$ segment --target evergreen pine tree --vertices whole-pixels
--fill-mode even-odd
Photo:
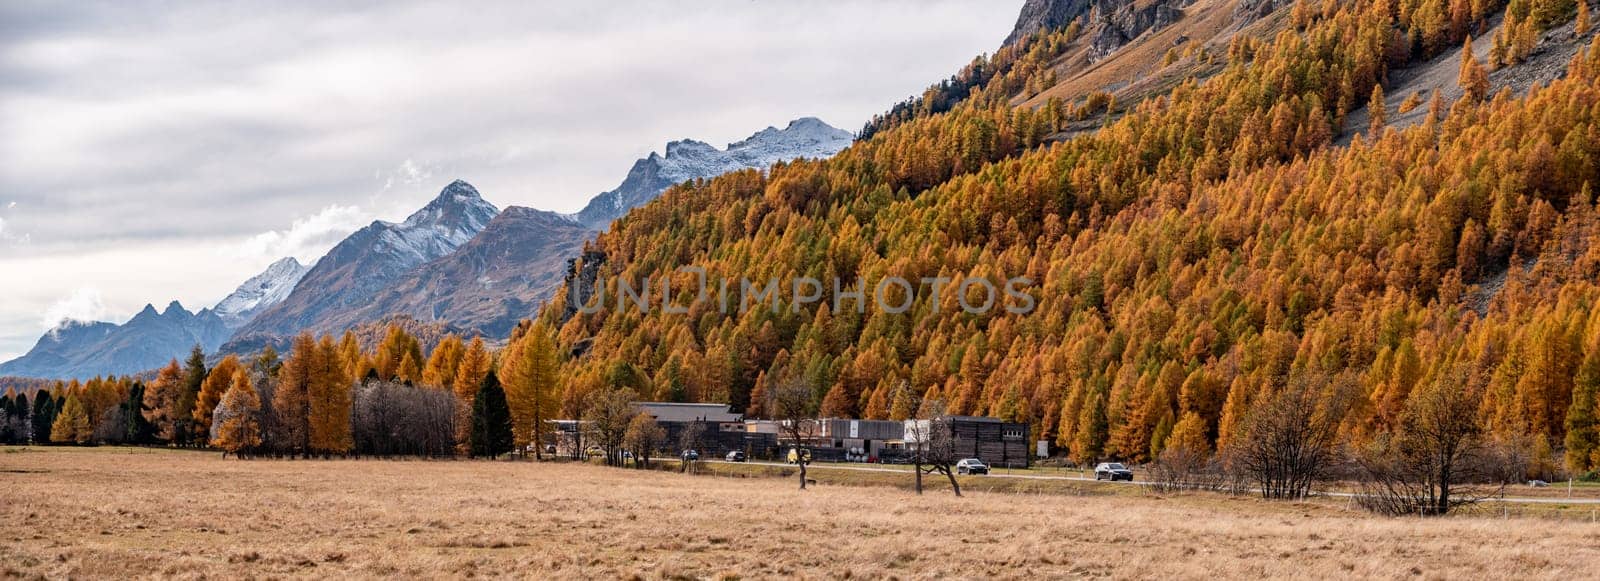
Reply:
[[[40,390],[36,393],[31,420],[31,439],[34,444],[51,442],[51,431],[57,410],[57,406],[50,392],[45,390]]]
[[[474,399],[470,448],[472,457],[488,457],[493,458],[511,451],[513,443],[511,417],[504,393],[495,374],[491,371],[486,376]]]
[[[141,382],[135,382],[129,390],[127,400],[122,404],[125,421],[125,439],[128,444],[146,444],[152,440],[154,433],[153,425],[144,417],[148,411],[144,404],[145,385]]]
[[[193,348],[184,368],[184,384],[176,399],[173,411],[174,433],[174,442],[180,445],[186,445],[193,441],[205,442],[206,435],[198,435],[199,440],[195,440],[196,435],[193,429],[193,415],[200,392],[208,373],[202,347],[197,344]]]
[[[1600,408],[1596,401],[1600,398],[1600,350],[1596,350],[1587,357],[1581,366],[1573,385],[1572,398],[1565,421],[1566,436],[1565,441],[1567,466],[1572,471],[1580,474],[1596,466],[1592,462],[1600,448],[1600,422],[1595,415]]]
[[[1109,425],[1105,398],[1105,394],[1099,389],[1094,389],[1085,403],[1078,425],[1078,434],[1074,439],[1070,448],[1070,459],[1075,463],[1081,465],[1092,463],[1100,459],[1108,436]]]

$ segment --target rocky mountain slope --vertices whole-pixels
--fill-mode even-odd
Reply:
[[[105,322],[87,322],[67,321],[43,336],[26,355],[0,365],[0,375],[49,378],[86,378],[99,375],[132,374],[155,368],[199,345],[208,351],[216,349],[228,338],[230,331],[222,318],[214,311],[205,308],[194,314],[175,301],[159,312],[150,304],[122,326]]]
[[[349,310],[363,308],[372,297],[416,267],[453,251],[484,229],[499,211],[495,206],[484,200],[475,188],[466,182],[457,180],[446,186],[435,199],[399,224],[377,221],[344,239],[307,272],[284,301],[263,311],[235,335],[235,340],[255,336],[288,336],[302,331],[329,332],[340,330],[338,323]]]
[[[508,207],[491,221],[478,235],[449,255],[421,265],[374,295],[363,307],[330,319],[330,323],[347,325],[359,321],[371,321],[394,315],[406,315],[421,321],[444,321],[454,326],[495,337],[506,336],[519,319],[530,318],[561,282],[567,259],[578,255],[594,233],[565,215],[524,207]]]
[[[291,256],[275,262],[261,273],[249,279],[216,305],[213,309],[229,327],[235,329],[249,322],[256,314],[285,300],[300,280],[310,269]]]
[[[592,229],[601,230],[631,209],[654,199],[668,187],[691,179],[712,177],[743,168],[764,168],[778,162],[801,158],[827,158],[847,147],[853,140],[853,135],[813,117],[804,117],[790,122],[784,129],[769,127],[722,150],[704,142],[686,139],[667,143],[665,156],[652,152],[649,157],[637,160],[622,183],[616,189],[596,195],[576,217],[579,222]]]

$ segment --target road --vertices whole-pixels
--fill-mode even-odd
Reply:
[[[1520,504],[1576,505],[1600,505],[1600,498],[1519,497],[1508,496],[1485,499],[1481,502],[1498,502]],[[1087,477],[1056,475],[991,473],[984,478],[1003,478],[1056,481],[1095,482],[1103,485],[1138,486],[1146,483],[1123,481],[1103,481]],[[902,469],[867,466],[842,465],[833,463],[812,463],[808,469],[837,470],[886,473],[910,474],[909,469]],[[737,464],[788,468],[793,466],[785,463],[752,461],[735,463],[722,460],[702,460],[702,462],[721,464]],[[1317,492],[1316,495],[1337,498],[1350,498],[1357,495],[1346,492]]]

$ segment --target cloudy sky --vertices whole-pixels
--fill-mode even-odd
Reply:
[[[618,184],[633,160],[681,137],[723,144],[808,114],[854,132],[868,117],[1000,45],[1022,1],[790,2],[741,0],[682,2],[456,3],[321,3],[9,2],[0,4],[0,289],[0,362],[25,352],[42,332],[64,317],[124,322],[145,304],[180,300],[191,309],[209,306],[281,255],[312,261],[348,233],[374,219],[401,219],[457,176],[472,182],[494,203],[576,212],[591,196]]]

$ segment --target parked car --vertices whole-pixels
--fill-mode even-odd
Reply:
[[[729,462],[742,462],[746,461],[746,456],[744,452],[735,450],[727,453],[725,460]]]
[[[696,450],[688,449],[681,452],[680,457],[683,461],[699,461],[699,454]]]
[[[606,454],[605,450],[598,446],[589,446],[585,451],[585,455],[589,457],[596,457],[605,456]]]
[[[1095,477],[1097,481],[1102,479],[1112,481],[1122,480],[1132,482],[1134,479],[1133,472],[1122,464],[1118,463],[1100,463],[1095,470]]]
[[[791,464],[798,464],[803,458],[808,464],[811,460],[811,454],[809,450],[799,449],[791,449],[787,455],[787,462]]]
[[[955,467],[957,474],[965,474],[969,475],[984,474],[989,474],[990,468],[980,460],[975,458],[961,459],[956,463]]]

